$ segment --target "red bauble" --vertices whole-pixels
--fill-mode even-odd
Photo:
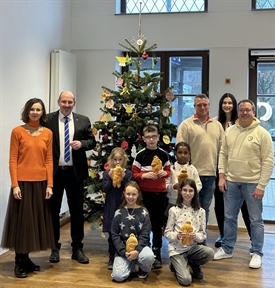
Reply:
[[[110,170],[110,168],[111,168],[109,163],[107,161],[104,165],[104,169],[106,170]]]
[[[127,141],[122,141],[121,146],[122,149],[126,151],[127,150],[129,145]]]
[[[142,57],[145,61],[149,56],[146,52],[145,50],[142,55]]]

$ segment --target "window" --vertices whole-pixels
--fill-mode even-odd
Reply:
[[[275,50],[268,49],[264,50],[249,50],[249,61],[250,65],[249,72],[249,97],[257,106],[257,117],[261,122],[261,126],[265,128],[269,132],[273,142],[274,152],[275,150]],[[275,221],[275,188],[275,169],[274,167],[270,182],[266,188],[265,192],[265,196],[263,199],[263,216],[264,220],[268,220]]]
[[[116,0],[121,3],[116,3],[118,8],[120,4],[120,9],[117,14],[136,14],[140,12],[145,13],[165,13],[188,12],[206,12],[207,10],[208,0],[142,0],[144,1],[138,0]]]
[[[271,9],[275,9],[275,0],[252,0],[252,10],[262,10]]]
[[[145,60],[143,60],[142,67],[147,73],[163,72],[162,78],[164,79],[160,83],[159,91],[164,91],[169,87],[173,86],[173,93],[176,98],[172,103],[174,110],[173,114],[170,120],[173,124],[178,125],[185,119],[193,115],[194,113],[194,98],[197,94],[202,93],[208,94],[209,81],[209,77],[208,73],[209,69],[209,55],[208,51],[175,51],[173,52],[154,52]],[[128,66],[134,74],[136,71],[133,66]],[[136,56],[132,55],[130,56],[133,58]]]

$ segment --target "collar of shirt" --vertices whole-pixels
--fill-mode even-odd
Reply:
[[[194,116],[194,119],[199,119],[197,115],[198,114],[194,114],[193,118]],[[211,119],[211,118],[208,114],[207,119],[207,121]],[[205,122],[206,122],[206,121],[205,120]]]
[[[61,113],[59,109],[59,120],[63,122],[64,122],[64,117],[67,117]],[[71,119],[72,120],[73,120],[73,116],[71,112],[68,116],[67,114],[67,116],[70,122]]]

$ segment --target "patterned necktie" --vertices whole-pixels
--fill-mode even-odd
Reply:
[[[70,160],[70,148],[69,144],[70,142],[69,131],[69,127],[68,118],[67,116],[63,118],[65,119],[64,126],[64,159],[67,164]]]

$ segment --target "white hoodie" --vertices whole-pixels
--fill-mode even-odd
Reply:
[[[183,170],[187,170],[188,178],[193,179],[196,183],[196,185],[198,192],[201,190],[202,186],[197,169],[191,164],[186,164],[182,165],[177,162],[175,162],[171,167],[171,176],[168,178],[166,178],[166,185],[167,195],[170,204],[175,205],[178,195],[178,190],[173,189],[173,185],[177,183],[178,183],[178,176],[181,172]]]
[[[234,182],[251,183],[257,183],[257,189],[264,190],[269,181],[273,169],[274,163],[273,159],[274,155],[273,146],[270,134],[264,128],[260,126],[260,121],[254,117],[254,120],[250,126],[245,128],[241,127],[237,119],[236,124],[230,127],[226,130],[224,140],[223,140],[219,158],[219,173],[223,173],[227,176],[227,180]]]

